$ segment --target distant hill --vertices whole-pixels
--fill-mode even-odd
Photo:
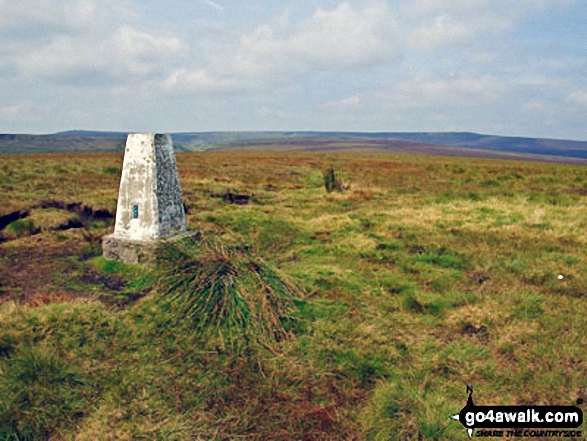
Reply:
[[[105,152],[122,151],[125,143],[125,136],[119,138],[104,136],[62,135],[58,134],[52,135],[34,135],[12,134],[0,134],[0,153],[63,153],[86,152]]]
[[[194,151],[246,149],[251,150],[281,149],[285,150],[316,151],[343,150],[380,151],[468,156],[495,157],[512,158],[521,156],[527,159],[551,160],[555,162],[582,162],[587,159],[587,141],[581,141],[519,137],[509,137],[462,132],[320,132],[313,131],[292,132],[266,131],[268,132],[192,132],[172,133],[176,150],[185,152]],[[127,133],[76,130],[46,135],[0,134],[0,153],[57,153],[80,152],[101,152],[122,151]],[[543,155],[559,158],[538,157],[534,155]]]
[[[82,137],[106,138],[125,139],[128,133],[125,132],[113,132],[93,131],[76,130],[70,131],[60,132],[52,136]]]

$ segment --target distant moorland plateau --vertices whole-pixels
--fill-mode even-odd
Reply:
[[[587,141],[581,141],[519,137],[510,137],[461,132],[318,132],[310,131],[290,132],[266,131],[264,132],[194,132],[172,133],[176,150],[182,152],[218,150],[273,150],[296,151],[351,151],[403,153],[533,160],[582,164],[587,164]],[[77,131],[69,131],[43,135],[11,134],[0,134],[0,154],[39,153],[105,152],[122,151],[126,136],[123,132]]]

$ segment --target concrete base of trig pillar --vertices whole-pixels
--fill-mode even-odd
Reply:
[[[197,240],[201,237],[199,232],[189,231],[188,232],[168,238],[155,241],[134,240],[117,236],[114,234],[103,236],[102,241],[103,258],[110,260],[118,260],[127,264],[141,264],[149,266],[153,266],[156,262],[157,251],[160,247],[164,247],[176,241],[184,239],[192,239]]]

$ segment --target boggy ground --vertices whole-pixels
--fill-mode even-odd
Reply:
[[[178,163],[190,228],[200,230],[205,236],[245,242],[259,255],[296,281],[308,294],[297,306],[296,340],[284,342],[277,353],[258,348],[236,353],[207,345],[182,328],[171,328],[149,301],[153,275],[147,270],[104,261],[100,256],[99,238],[112,230],[111,218],[97,219],[57,206],[42,208],[41,201],[61,201],[104,213],[115,212],[121,161],[120,154],[3,156],[0,168],[0,216],[28,210],[27,216],[3,227],[0,260],[0,437],[14,433],[27,434],[32,439],[466,439],[464,428],[447,417],[461,410],[466,400],[465,384],[474,385],[476,404],[582,404],[587,394],[586,252],[587,248],[587,169],[580,166],[405,155],[324,153],[221,152],[178,154]],[[350,187],[346,192],[326,194],[321,173],[332,165]],[[215,196],[229,193],[250,196],[242,205]]]

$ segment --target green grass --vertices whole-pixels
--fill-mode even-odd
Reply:
[[[112,166],[108,166],[110,167],[104,167],[102,168],[102,172],[103,174],[120,176],[121,172],[122,171],[120,167]]]
[[[466,383],[474,386],[478,404],[574,404],[585,397],[586,372],[584,368],[587,303],[587,200],[583,190],[587,177],[584,167],[547,164],[401,155],[232,153],[178,154],[184,198],[192,209],[187,219],[190,228],[200,230],[214,245],[188,249],[166,261],[163,283],[154,271],[99,258],[99,243],[88,244],[80,231],[44,231],[36,237],[14,237],[1,245],[0,270],[8,282],[2,286],[2,296],[49,298],[44,301],[0,304],[0,435],[36,439],[318,439],[415,440],[468,439],[463,427],[448,418],[464,406]],[[104,170],[120,166],[120,155],[74,156],[63,166],[61,157],[8,157],[0,169],[0,180],[13,182],[0,199],[7,211],[26,208],[44,199],[59,199],[114,210],[119,177]],[[217,188],[233,188],[256,197],[247,205],[237,206],[209,196]],[[326,193],[322,172],[331,165],[352,185],[347,191]],[[38,259],[40,273],[17,271],[27,260]],[[294,284],[308,293],[302,300],[288,294]],[[96,238],[110,229],[98,222],[90,227]],[[226,345],[226,340],[267,342],[271,344]],[[41,171],[61,166],[68,171],[47,177]],[[23,391],[35,392],[38,401],[21,400]],[[36,213],[49,225],[55,213]],[[48,291],[74,293],[69,297],[51,296]],[[32,287],[28,281],[36,275],[40,285]],[[275,338],[274,329],[290,338]],[[272,307],[258,307],[264,298]],[[108,288],[119,280],[119,289]]]
[[[29,236],[33,234],[36,234],[39,230],[31,219],[21,219],[14,221],[7,225],[4,231],[10,237],[18,238],[23,237]]]
[[[92,258],[83,264],[82,268],[90,268],[106,276],[118,276],[125,285],[117,292],[108,293],[103,290],[100,297],[106,300],[112,300],[119,304],[125,304],[134,298],[141,297],[150,291],[156,280],[156,275],[153,270],[137,265],[128,265],[116,260],[106,260],[101,255]]]
[[[2,363],[3,378],[0,382],[0,392],[2,399],[0,410],[0,439],[33,440],[47,438],[59,428],[64,426],[73,425],[91,410],[90,399],[93,387],[90,379],[83,374],[80,368],[66,362],[49,347],[39,345],[35,346],[22,346]]]
[[[167,245],[158,258],[161,273],[158,277],[154,302],[167,311],[173,323],[184,321],[190,324],[195,334],[217,340],[217,344],[234,348],[251,343],[260,343],[266,346],[272,346],[291,336],[292,312],[295,300],[301,300],[302,292],[269,264],[254,256],[246,247],[229,245],[213,240],[185,240]]]

